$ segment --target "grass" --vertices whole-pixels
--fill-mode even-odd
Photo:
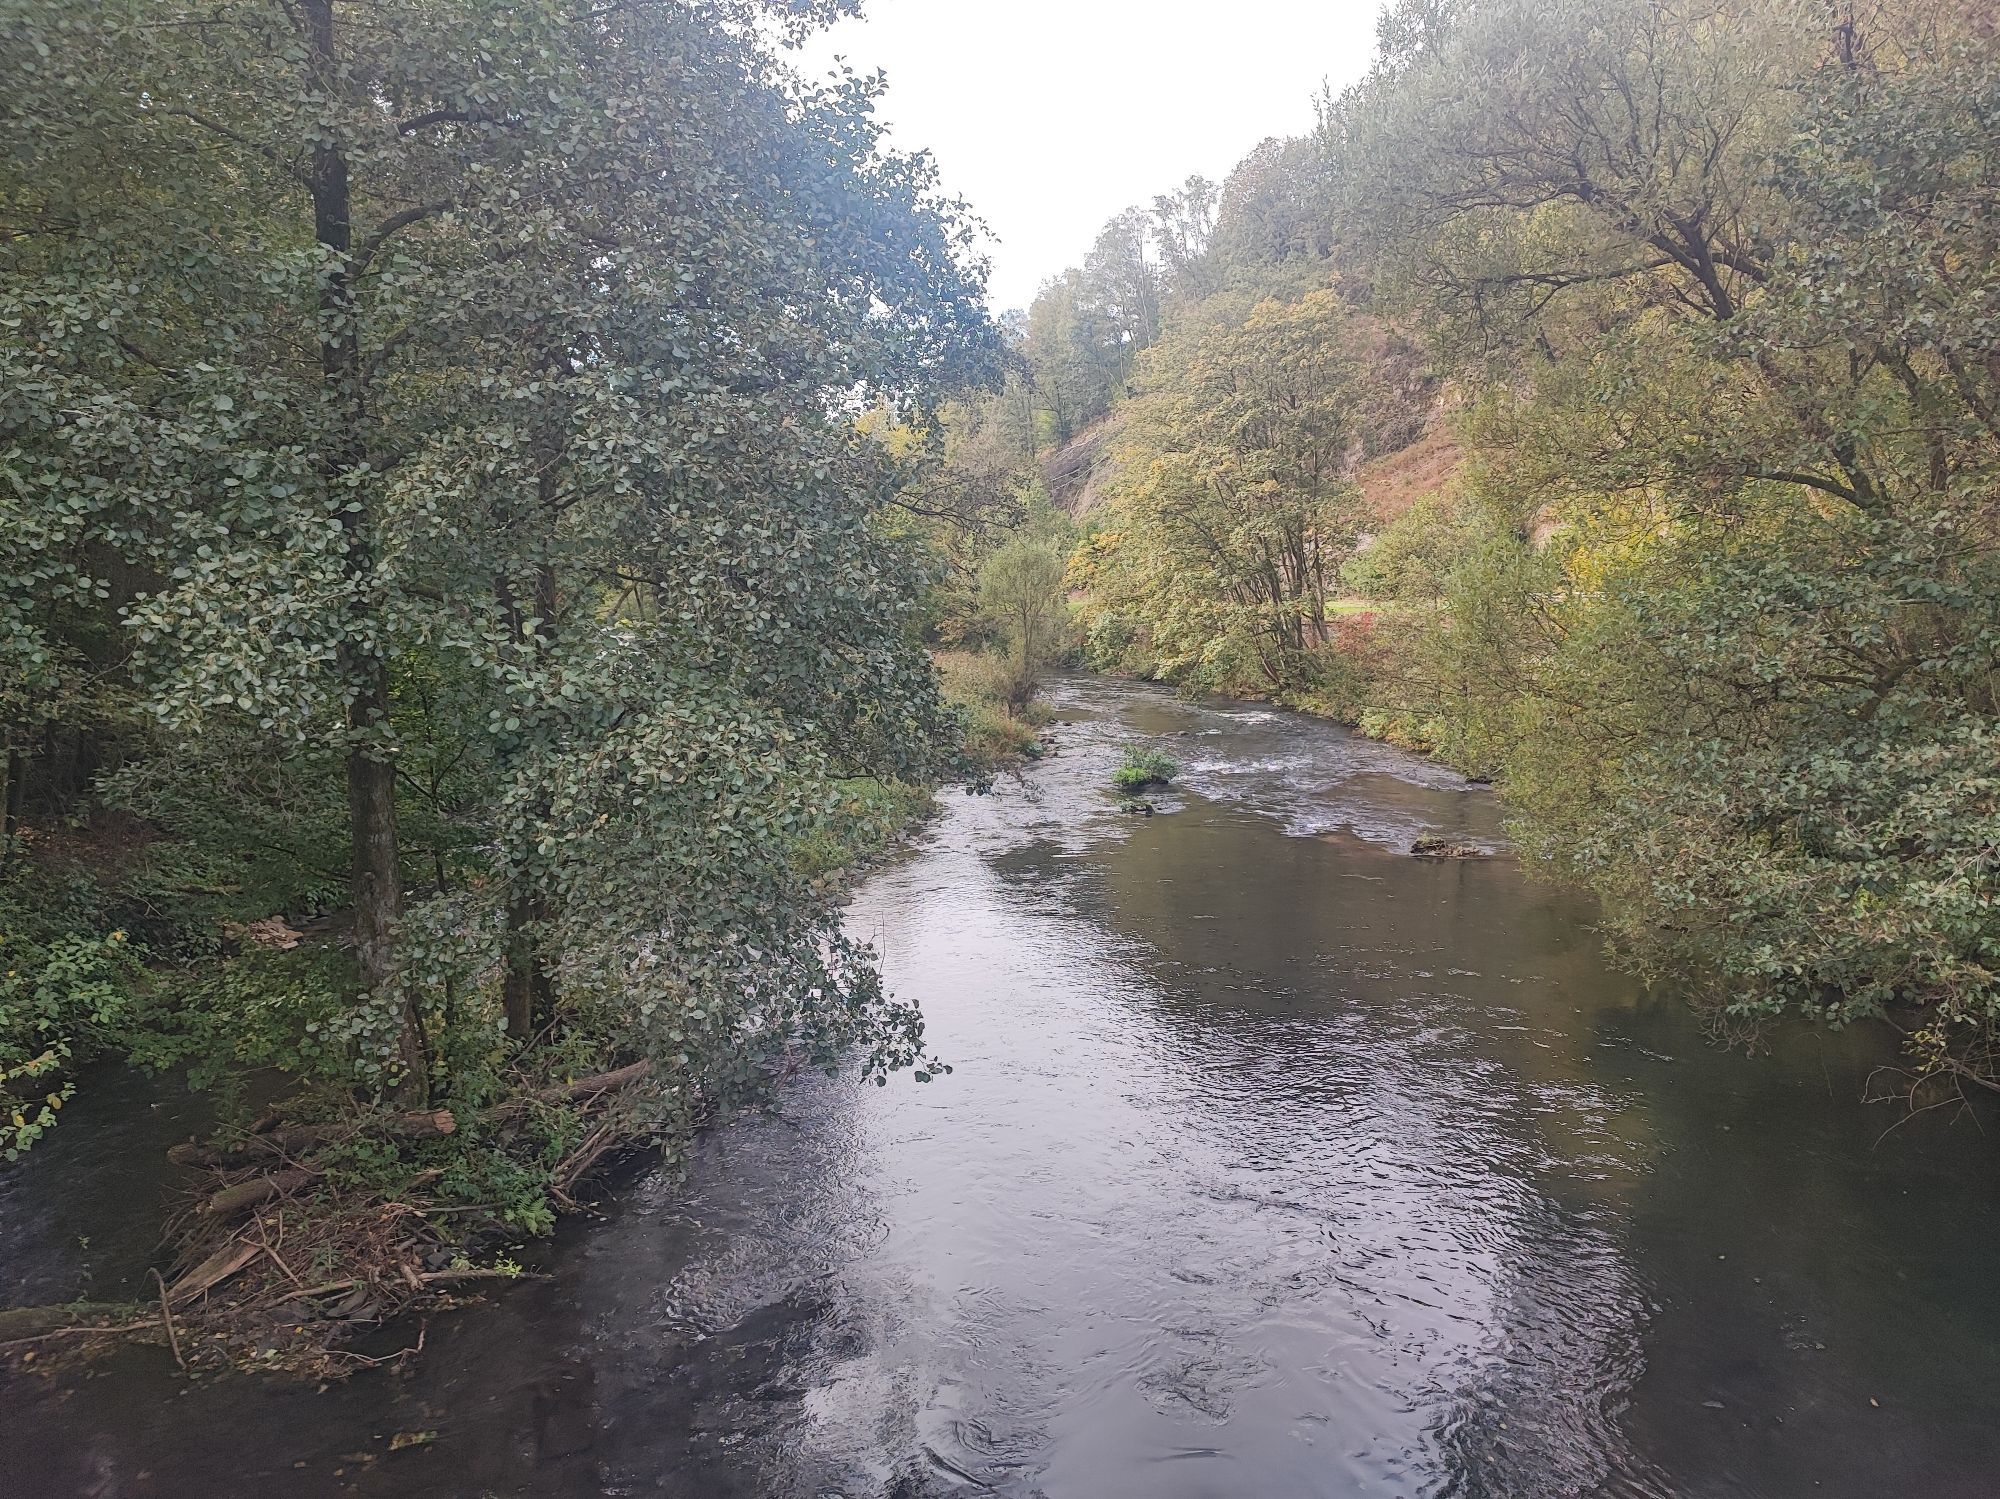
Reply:
[[[1049,720],[1048,710],[1032,702],[1017,712],[1012,703],[1020,696],[1016,670],[1011,662],[993,653],[958,651],[938,653],[935,659],[946,699],[960,710],[966,721],[966,749],[976,768],[988,770],[1021,758],[1039,758],[1041,751],[1039,728]]]
[[[1126,749],[1123,761],[1113,776],[1114,783],[1123,793],[1132,794],[1151,787],[1169,785],[1180,770],[1177,763],[1156,749]]]
[[[840,782],[837,803],[830,821],[801,842],[799,853],[801,867],[815,876],[836,878],[866,869],[896,844],[903,834],[929,816],[935,805],[931,791],[925,786],[870,777]]]

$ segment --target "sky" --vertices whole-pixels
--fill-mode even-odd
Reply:
[[[1026,305],[1043,279],[1081,261],[1106,218],[1200,173],[1218,181],[1264,137],[1302,133],[1313,123],[1313,96],[1324,82],[1339,88],[1361,76],[1369,61],[1380,0],[867,0],[865,15],[814,40],[800,62],[823,72],[837,55],[861,71],[884,69],[890,89],[879,111],[897,147],[931,151],[949,190],[966,198],[995,235],[990,293],[995,311]]]

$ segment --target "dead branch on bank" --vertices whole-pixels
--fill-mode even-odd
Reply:
[[[434,1203],[424,1193],[443,1173],[436,1168],[416,1172],[397,1190],[356,1187],[326,1160],[328,1153],[364,1140],[417,1144],[457,1134],[462,1120],[447,1109],[398,1114],[364,1114],[337,1122],[286,1125],[279,1114],[268,1115],[233,1139],[174,1146],[169,1159],[205,1173],[208,1182],[168,1231],[178,1246],[179,1275],[162,1281],[162,1305],[148,1325],[166,1328],[192,1364],[257,1357],[326,1376],[377,1362],[336,1347],[347,1330],[437,1302],[457,1288],[531,1277],[514,1268],[473,1266],[446,1227],[485,1215],[498,1230],[497,1204]],[[580,1113],[590,1125],[550,1174],[551,1199],[565,1211],[581,1207],[573,1194],[592,1168],[641,1133],[635,1116],[618,1106],[629,1089],[652,1072],[644,1061],[521,1093],[471,1117],[481,1136],[510,1138],[538,1107]]]

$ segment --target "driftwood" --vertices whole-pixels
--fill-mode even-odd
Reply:
[[[232,1238],[167,1289],[167,1299],[170,1304],[192,1299],[224,1281],[244,1268],[263,1252],[261,1245]]]
[[[315,1126],[273,1130],[218,1144],[203,1144],[190,1141],[173,1145],[167,1152],[168,1159],[173,1165],[192,1168],[231,1169],[251,1164],[258,1159],[285,1155],[310,1148],[324,1139],[326,1131]]]
[[[448,1109],[441,1109],[380,1116],[361,1116],[354,1120],[327,1124],[278,1127],[269,1115],[252,1126],[250,1133],[222,1143],[183,1142],[168,1148],[168,1160],[176,1166],[222,1170],[241,1169],[272,1158],[295,1158],[358,1134],[382,1134],[402,1139],[448,1136],[458,1129],[457,1117]],[[628,1086],[652,1072],[651,1062],[643,1061],[545,1089],[489,1110],[482,1118],[489,1123],[516,1115],[529,1102],[585,1102]]]
[[[202,1214],[214,1217],[227,1217],[258,1206],[275,1198],[287,1195],[317,1179],[321,1173],[306,1168],[293,1168],[260,1176],[217,1191],[201,1207]]]
[[[226,1171],[295,1161],[318,1148],[368,1132],[406,1139],[449,1136],[459,1124],[452,1111],[441,1109],[357,1120],[350,1123],[270,1128],[217,1146],[188,1142],[169,1148],[168,1158],[175,1165]],[[651,1073],[652,1063],[645,1060],[542,1090],[485,1111],[481,1123],[503,1123],[533,1103],[589,1103],[631,1085]],[[199,1208],[204,1217],[226,1218],[290,1194],[320,1177],[320,1171],[290,1163],[282,1170],[267,1170],[253,1178],[218,1189]]]
[[[278,1127],[269,1116],[257,1122],[246,1135],[221,1143],[182,1142],[167,1149],[168,1160],[176,1166],[222,1170],[241,1169],[265,1159],[295,1157],[358,1134],[384,1134],[405,1140],[454,1134],[459,1124],[452,1111],[440,1109],[382,1116],[369,1116],[333,1124]],[[541,1090],[529,1096],[534,1102],[585,1102],[632,1084],[652,1072],[650,1060],[640,1062]],[[490,1110],[482,1117],[489,1122],[503,1120],[519,1112],[529,1099],[518,1099]]]
[[[588,1100],[604,1093],[624,1088],[648,1075],[652,1067],[651,1061],[641,1061],[614,1070],[541,1091],[536,1097],[549,1102]]]
[[[651,1073],[651,1061],[641,1061],[612,1070],[516,1097],[485,1112],[481,1117],[484,1124],[504,1123],[524,1112],[535,1103],[588,1103],[629,1086]]]
[[[280,1299],[311,1300],[338,1290],[389,1289],[371,1278],[306,1287],[266,1235],[262,1210],[323,1178],[311,1161],[315,1151],[364,1136],[419,1139],[452,1135],[460,1123],[449,1109],[393,1115],[365,1115],[328,1124],[286,1126],[267,1116],[248,1132],[220,1145],[182,1144],[169,1150],[169,1158],[178,1165],[255,1174],[216,1189],[200,1203],[195,1216],[213,1225],[206,1233],[225,1234],[200,1262],[162,1290],[161,1304],[152,1322],[178,1343],[173,1312],[236,1276],[267,1255],[291,1281],[291,1290],[279,1289]],[[592,1106],[650,1074],[652,1063],[643,1061],[518,1096],[479,1115],[480,1125],[503,1124],[536,1103]],[[518,1272],[467,1268],[423,1273],[400,1259],[393,1263],[412,1296],[462,1281],[515,1278]],[[616,1141],[616,1129],[603,1123],[563,1165],[557,1196]],[[226,1228],[228,1221],[250,1213],[259,1214],[253,1227]],[[422,1213],[403,1204],[388,1203],[383,1213]],[[436,1173],[421,1173],[411,1184],[412,1188]]]
[[[177,1166],[228,1169],[249,1165],[262,1158],[295,1156],[359,1133],[379,1133],[401,1138],[418,1138],[449,1135],[457,1129],[457,1118],[447,1109],[373,1117],[365,1116],[351,1123],[273,1128],[214,1146],[185,1141],[168,1149],[168,1160]]]
[[[1419,858],[1446,859],[1485,858],[1490,856],[1489,851],[1478,845],[1432,834],[1427,834],[1417,838],[1410,849],[1411,854]]]
[[[545,1273],[511,1269],[473,1267],[433,1272],[416,1272],[406,1264],[399,1267],[401,1276],[413,1290],[470,1281],[491,1280],[517,1281],[548,1280],[553,1278]],[[367,1287],[372,1283],[365,1278],[353,1277],[301,1288],[291,1293],[286,1299],[300,1301],[321,1299],[339,1293],[350,1293]]]
[[[185,1372],[188,1366],[180,1344],[178,1333],[172,1318],[168,1289],[163,1278],[156,1268],[150,1272],[158,1290],[162,1323],[176,1364]]]
[[[74,1302],[61,1304],[0,1309],[0,1347],[22,1344],[60,1335],[114,1334],[127,1331],[148,1312],[143,1306],[127,1303]]]

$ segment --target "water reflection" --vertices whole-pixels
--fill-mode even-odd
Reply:
[[[774,1119],[741,1121],[704,1141],[689,1187],[647,1179],[600,1226],[568,1228],[548,1259],[555,1278],[429,1328],[427,1356],[407,1374],[315,1393],[232,1381],[177,1396],[158,1358],[133,1352],[68,1393],[17,1384],[10,1408],[34,1423],[25,1481],[49,1494],[1048,1496],[1637,1496],[1985,1494],[1996,1463],[1993,1155],[1977,1135],[1923,1120],[1873,1146],[1888,1118],[1857,1107],[1866,1041],[1805,1036],[1761,1059],[1709,1050],[1678,1006],[1606,973],[1581,903],[1527,883],[1509,860],[1428,864],[1401,853],[1422,830],[1502,846],[1493,798],[1435,767],[1290,716],[1091,682],[1063,691],[1060,754],[980,799],[952,796],[918,854],[868,883],[852,914],[957,1071],[930,1087],[809,1080]],[[1157,735],[1188,769],[1162,817],[1123,816],[1104,787],[1122,744]],[[393,1432],[435,1430],[436,1441],[390,1453]]]

